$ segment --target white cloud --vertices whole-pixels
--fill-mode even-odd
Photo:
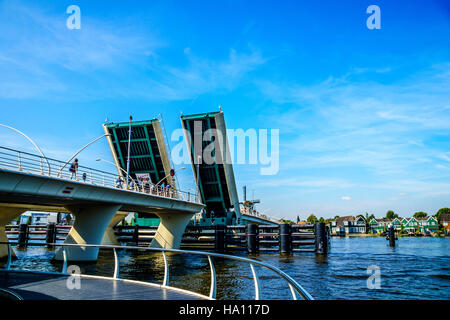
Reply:
[[[184,53],[188,63],[184,66],[173,66],[159,62],[157,51],[167,46],[166,42],[150,32],[141,29],[134,24],[117,23],[114,19],[96,20],[82,11],[82,28],[78,30],[68,30],[65,25],[65,16],[50,13],[41,8],[19,2],[1,2],[0,8],[0,98],[22,99],[27,98],[41,98],[81,100],[116,98],[138,98],[150,100],[180,100],[193,99],[205,93],[217,90],[229,91],[237,87],[245,75],[266,62],[261,53],[255,50],[245,54],[230,48],[228,57],[221,60],[195,56],[189,47],[184,48]]]
[[[351,200],[351,197],[349,196],[343,196],[341,199],[345,201],[347,201]]]

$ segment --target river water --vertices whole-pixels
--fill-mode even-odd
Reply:
[[[281,255],[277,253],[264,253],[249,255],[242,251],[228,252],[231,254],[256,259],[275,266],[287,273],[305,288],[316,299],[332,300],[341,299],[419,299],[446,300],[450,299],[450,238],[413,238],[403,237],[399,239],[395,248],[389,247],[387,241],[381,237],[349,237],[345,238],[332,238],[329,255],[317,255],[313,253],[297,253],[290,255]],[[167,254],[170,265],[170,285],[208,295],[210,283],[210,272],[207,258],[196,255]],[[254,299],[254,288],[252,274],[248,264],[230,260],[214,259],[217,276],[217,299]],[[160,253],[150,253],[143,251],[122,250],[118,252],[120,263],[120,277],[161,283],[164,272],[164,262]],[[51,261],[55,251],[40,247],[29,247],[23,250],[15,249],[18,259],[13,262],[12,268],[45,271],[61,271],[61,263]],[[273,272],[257,266],[256,271],[260,279],[261,299],[290,299],[291,295],[287,284]],[[111,276],[113,272],[114,259],[111,250],[100,250],[98,262],[78,264],[82,273]],[[373,269],[379,269],[379,286],[373,280]]]

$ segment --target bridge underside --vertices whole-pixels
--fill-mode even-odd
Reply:
[[[151,245],[156,247],[173,248],[179,248],[183,232],[192,215],[200,211],[203,205],[195,203],[128,191],[120,189],[115,189],[59,179],[55,179],[18,172],[0,171],[0,241],[7,241],[4,230],[4,226],[23,213],[30,210],[49,212],[71,212],[75,217],[75,222],[65,242],[81,244],[112,244],[116,241],[111,228],[129,212],[140,212],[153,214],[162,219],[154,240]],[[86,261],[96,260],[98,251],[75,248],[67,251],[69,260]],[[0,258],[5,256],[7,247],[0,249]],[[55,259],[62,259],[62,254],[57,252]]]

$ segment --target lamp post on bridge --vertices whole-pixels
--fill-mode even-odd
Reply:
[[[23,136],[33,144],[33,145],[38,151],[47,163],[49,175],[49,177],[51,172],[50,165],[47,158],[42,151],[34,141],[25,134],[17,129],[14,128],[3,124],[0,124],[0,126],[7,128],[16,132],[22,135]]]
[[[123,173],[128,174],[128,178],[132,181],[134,181],[134,180],[125,170],[120,167],[118,167],[112,162],[99,158],[97,158],[96,161],[102,161],[113,165],[117,167],[116,168],[122,171]]]
[[[126,170],[127,175],[126,188],[128,191],[128,180],[130,165],[130,156],[131,138],[131,123],[132,119],[133,119],[131,115],[129,117],[129,131],[128,148],[127,166],[127,172]]]
[[[168,174],[159,181],[155,186],[156,187],[165,179],[170,175],[173,175],[170,173]],[[171,171],[173,170],[173,174],[174,176],[175,172],[186,169],[185,167],[181,167],[183,168],[176,169],[176,170],[171,169]]]
[[[68,163],[74,159],[78,154],[92,144],[97,141],[104,137],[108,136],[112,136],[109,134],[105,134],[95,139],[87,144],[79,150],[74,154],[72,156],[68,161],[64,163],[64,164],[60,169],[57,176],[61,176],[60,175],[62,171]]]

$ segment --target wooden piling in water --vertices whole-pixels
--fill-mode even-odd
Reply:
[[[45,238],[46,243],[55,243],[56,239],[56,226],[54,223],[50,223],[47,225],[46,234],[46,240]],[[52,248],[54,246],[48,245],[47,246],[48,248]]]
[[[396,239],[395,234],[395,230],[393,225],[391,225],[388,230],[388,236],[389,244],[391,247],[395,247],[395,241]]]
[[[247,233],[246,231],[247,239],[247,249],[248,253],[257,253],[259,248],[258,241],[258,226],[255,224],[248,224],[247,227]]]
[[[292,245],[291,226],[288,224],[280,224],[279,227],[279,249],[280,253],[291,253]]]
[[[215,226],[215,251],[218,252],[224,252],[226,244],[225,243],[225,225],[221,224],[219,224]]]
[[[20,224],[18,230],[18,245],[19,247],[23,247],[27,245],[28,241],[28,225],[26,224]]]
[[[327,254],[328,252],[328,234],[326,228],[325,223],[316,223],[314,226],[316,252],[318,253]]]
[[[134,227],[133,238],[132,242],[133,241],[137,246],[139,242],[139,227],[140,226],[136,225]]]

